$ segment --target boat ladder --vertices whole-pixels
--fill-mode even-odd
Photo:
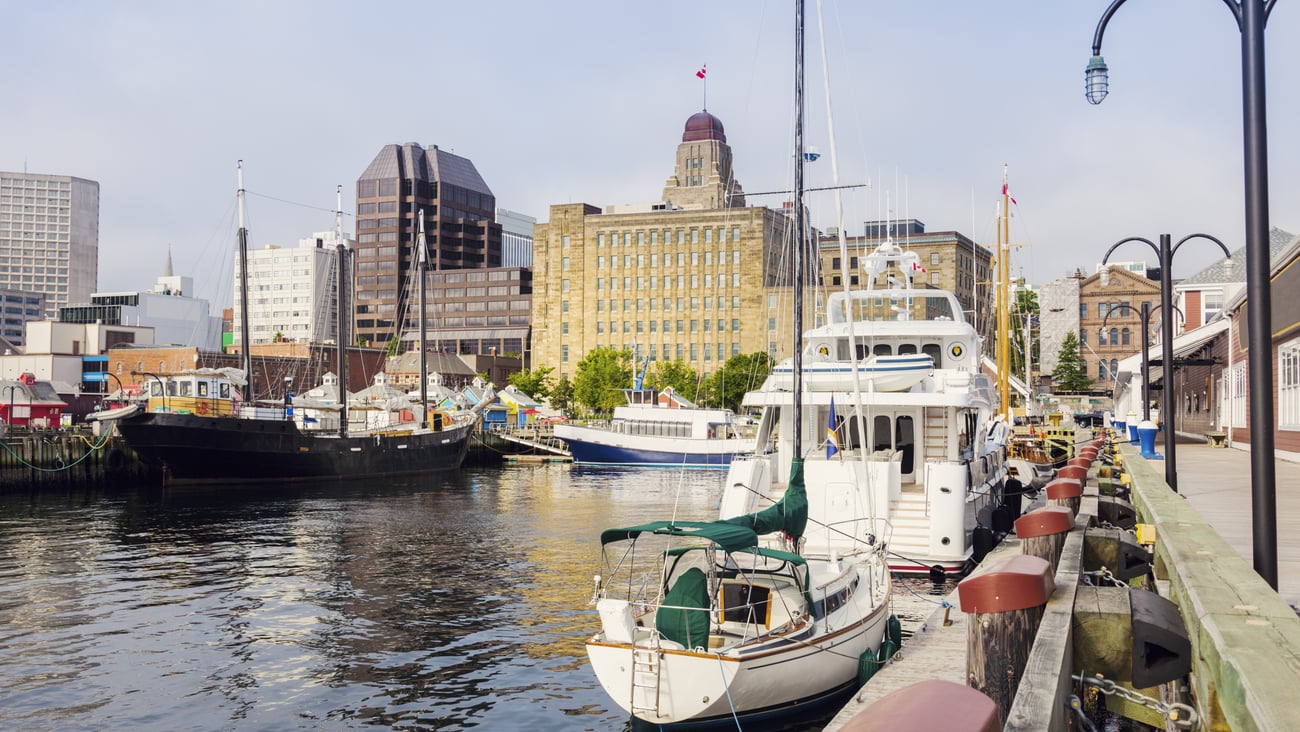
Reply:
[[[926,407],[924,411],[923,434],[923,455],[925,462],[941,460],[947,458],[947,446],[949,426],[948,417],[948,410],[944,408]]]
[[[659,713],[661,654],[658,632],[653,632],[651,646],[632,645],[633,658],[631,678],[631,709],[633,716],[638,716],[638,712],[649,712],[657,717]]]

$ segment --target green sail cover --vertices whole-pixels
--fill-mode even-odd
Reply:
[[[662,535],[705,539],[714,542],[726,551],[732,551],[754,547],[758,543],[756,533],[741,525],[719,522],[676,521],[658,521],[632,527],[607,529],[601,533],[601,545],[613,542],[635,539],[642,533],[647,532]]]
[[[795,457],[792,463],[791,474],[787,489],[781,500],[772,506],[759,512],[722,520],[718,522],[751,528],[758,536],[781,531],[796,540],[802,537],[806,528],[808,517],[808,505],[804,477],[804,462],[802,457]]]
[[[709,611],[710,601],[707,577],[701,569],[693,567],[683,573],[664,596],[663,604],[656,613],[656,627],[666,639],[679,643],[687,649],[707,646],[709,627]]]

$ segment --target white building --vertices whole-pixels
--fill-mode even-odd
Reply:
[[[502,226],[502,267],[532,267],[533,233],[537,218],[497,207],[495,211],[496,222]]]
[[[79,304],[58,308],[58,320],[63,323],[119,325],[151,328],[153,332],[152,344],[190,346],[205,350],[220,350],[222,327],[220,315],[211,315],[211,306],[207,300],[193,297],[193,278],[173,275],[170,252],[164,274],[157,279],[152,289],[144,292],[96,293],[90,296],[89,304]]]
[[[337,340],[337,235],[331,231],[317,233],[299,241],[298,248],[290,249],[272,245],[248,252],[249,284],[248,294],[250,342],[256,344],[289,341],[313,343],[331,342]],[[233,343],[242,343],[241,304],[239,294],[240,274],[236,266],[233,332]],[[358,272],[396,278],[396,273],[370,272],[366,269],[379,263],[362,260],[355,263]],[[352,249],[355,243],[345,235],[345,246]]]
[[[145,344],[154,342],[154,329],[146,326],[130,326],[99,323],[65,323],[49,320],[28,322],[26,333],[26,345],[22,354],[0,354],[0,379],[17,379],[22,373],[32,373],[39,380],[68,385],[80,385],[83,391],[96,391],[101,385],[107,387],[102,391],[110,391],[116,386],[106,382],[107,349],[136,343]]]
[[[0,171],[0,288],[45,293],[46,317],[54,318],[60,306],[86,301],[97,286],[99,215],[99,186],[97,182],[74,177]]]

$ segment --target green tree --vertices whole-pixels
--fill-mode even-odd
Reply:
[[[609,413],[626,402],[621,390],[631,388],[633,376],[632,350],[606,346],[590,350],[578,364],[573,382],[574,398],[578,404],[596,413]]]
[[[1014,305],[1010,318],[1011,333],[1010,348],[1010,372],[1013,377],[1025,379],[1025,328],[1027,319],[1030,327],[1031,344],[1030,365],[1040,363],[1039,348],[1040,335],[1033,331],[1040,311],[1036,292],[1026,289],[1016,292]]]
[[[755,352],[748,354],[739,354],[728,359],[722,368],[705,380],[704,388],[708,403],[738,411],[745,393],[758,387],[768,376],[773,366],[773,361],[769,354],[762,352]]]
[[[566,416],[572,416],[574,403],[574,386],[567,376],[562,376],[550,390],[548,401],[550,407],[559,411]]]
[[[1091,386],[1092,382],[1087,375],[1086,364],[1080,352],[1080,343],[1076,334],[1072,330],[1066,332],[1061,344],[1058,354],[1058,363],[1052,374],[1054,390],[1058,392],[1078,392],[1087,390]]]
[[[543,400],[548,398],[554,385],[554,380],[551,375],[554,371],[554,367],[539,367],[535,369],[527,369],[511,374],[507,378],[508,383],[520,391],[538,400]]]
[[[655,361],[646,376],[645,387],[661,391],[666,387],[671,387],[679,394],[692,401],[696,400],[700,381],[699,374],[684,361],[679,359],[671,361]]]
[[[387,343],[385,347],[385,354],[387,358],[391,358],[397,354],[400,344],[400,340],[396,338],[392,338]]]

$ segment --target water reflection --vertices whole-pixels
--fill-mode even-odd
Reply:
[[[0,497],[0,708],[0,727],[49,729],[386,728],[607,730],[630,728],[628,717],[609,702],[587,665],[582,644],[598,623],[589,605],[600,529],[661,518],[701,519],[714,517],[723,476],[719,471],[621,470],[547,465],[473,470],[435,479],[245,490],[136,491]]]

